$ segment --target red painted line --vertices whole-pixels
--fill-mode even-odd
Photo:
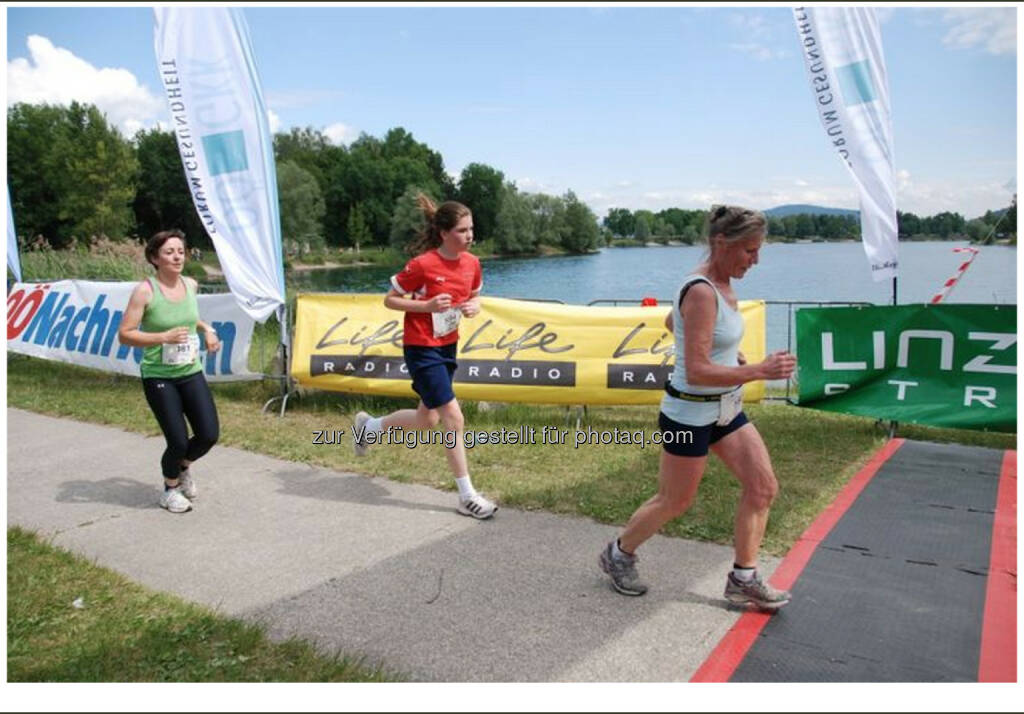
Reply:
[[[979,682],[1016,682],[1017,661],[1016,640],[1017,622],[1016,607],[1017,585],[1016,517],[1017,513],[1017,451],[1005,451],[1002,465],[993,526],[989,569],[984,610],[978,678]]]
[[[853,477],[832,502],[815,520],[800,537],[786,555],[769,580],[773,586],[783,589],[791,588],[819,545],[838,522],[882,466],[904,443],[905,439],[892,439],[870,459],[868,463]],[[727,682],[731,677],[771,617],[768,613],[749,611],[743,614],[726,634],[693,676],[690,682]]]

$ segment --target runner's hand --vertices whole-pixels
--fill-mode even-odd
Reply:
[[[427,303],[430,312],[442,312],[452,307],[452,298],[450,294],[444,293],[440,293],[430,300]]]
[[[480,302],[478,297],[474,297],[460,305],[459,308],[463,315],[468,318],[475,317],[480,311]]]
[[[187,342],[189,338],[189,330],[185,327],[177,327],[163,333],[163,342],[170,344]]]
[[[221,342],[215,331],[205,331],[205,337],[206,345],[208,353],[215,353],[221,348]]]
[[[769,355],[760,365],[764,374],[764,379],[786,379],[791,376],[796,366],[796,358],[790,353],[786,351],[778,351]]]

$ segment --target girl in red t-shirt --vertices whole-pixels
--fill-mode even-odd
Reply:
[[[426,220],[426,227],[412,247],[415,254],[402,271],[391,278],[391,287],[383,302],[389,309],[404,311],[403,350],[406,366],[420,400],[417,409],[398,410],[379,419],[361,411],[355,416],[354,441],[356,455],[364,455],[369,447],[364,435],[389,429],[432,429],[441,421],[445,430],[446,456],[459,491],[458,513],[481,519],[491,518],[498,507],[477,492],[471,484],[463,440],[464,418],[451,384],[457,364],[458,325],[462,317],[472,318],[480,312],[479,297],[482,279],[479,260],[468,251],[473,239],[473,224],[471,211],[461,203],[447,201],[437,207],[422,193],[417,199]]]

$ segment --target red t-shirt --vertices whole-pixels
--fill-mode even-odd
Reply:
[[[426,301],[444,292],[452,296],[452,307],[457,307],[471,298],[482,286],[482,274],[479,258],[467,252],[460,253],[458,258],[451,260],[443,258],[435,248],[410,260],[402,271],[391,278],[392,288],[404,294],[411,294],[413,299]],[[459,335],[457,329],[435,338],[433,313],[405,312],[403,343],[407,345],[428,346],[442,346],[458,341]]]

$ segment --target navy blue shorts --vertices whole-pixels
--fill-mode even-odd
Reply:
[[[709,453],[709,446],[748,423],[745,413],[741,411],[727,426],[720,426],[715,423],[703,426],[691,426],[674,421],[663,413],[659,413],[658,423],[661,434],[663,449],[674,456],[700,457],[705,456]]]
[[[436,347],[410,345],[403,348],[406,367],[412,378],[413,388],[427,408],[435,409],[453,400],[455,396],[452,385],[453,375],[457,367],[456,357],[457,343]]]

